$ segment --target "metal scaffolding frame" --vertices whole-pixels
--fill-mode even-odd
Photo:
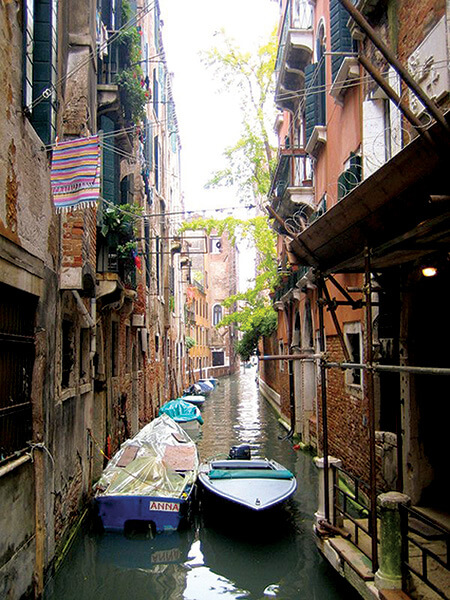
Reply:
[[[324,507],[326,523],[330,525],[329,476],[329,450],[328,427],[328,394],[326,373],[328,369],[360,369],[366,372],[364,394],[369,410],[368,426],[369,430],[369,459],[370,471],[369,475],[370,503],[370,527],[372,546],[372,564],[374,572],[378,569],[377,528],[376,450],[375,433],[376,432],[374,378],[375,373],[391,372],[424,375],[441,375],[450,376],[450,368],[412,366],[406,365],[382,365],[373,361],[373,320],[372,309],[377,303],[372,301],[372,274],[370,258],[370,250],[367,246],[365,254],[364,286],[361,292],[364,296],[364,301],[355,301],[333,276],[318,273],[316,279],[318,294],[317,303],[319,322],[319,354],[304,353],[273,355],[263,355],[258,358],[263,361],[286,360],[289,364],[289,374],[293,373],[293,361],[317,359],[320,363],[322,430],[322,452],[324,464]],[[336,314],[337,307],[348,304],[354,308],[365,307],[365,361],[360,363],[352,362]],[[328,361],[325,349],[325,321],[324,316],[325,308],[330,311],[333,323],[345,358],[345,362]],[[337,302],[331,298],[326,282],[327,278],[347,297],[347,301]],[[294,381],[290,374],[289,381],[289,395],[292,400]],[[401,432],[397,427],[397,449],[401,448]],[[398,460],[398,474],[401,481],[402,461]]]

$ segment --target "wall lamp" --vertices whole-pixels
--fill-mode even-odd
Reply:
[[[426,277],[434,277],[437,273],[438,272],[436,267],[431,266],[427,266],[422,268],[422,275]]]

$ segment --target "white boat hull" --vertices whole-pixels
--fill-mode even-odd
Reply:
[[[201,465],[198,478],[204,489],[217,497],[256,512],[260,512],[279,505],[283,503],[294,494],[297,486],[295,477],[275,461],[270,461],[266,459],[258,460],[237,460],[215,461],[206,465]]]

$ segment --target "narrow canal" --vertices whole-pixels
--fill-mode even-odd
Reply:
[[[255,368],[248,368],[233,376],[224,378],[206,401],[202,410],[205,422],[198,446],[201,460],[227,453],[231,446],[244,442],[251,444],[253,456],[267,456],[275,459],[296,474],[298,485],[297,493],[276,523],[264,523],[263,527],[241,527],[220,518],[211,523],[204,520],[200,514],[195,518],[192,526],[176,533],[157,535],[154,539],[128,538],[121,534],[95,532],[88,522],[79,533],[65,560],[46,589],[45,600],[179,600],[246,599],[257,600],[270,597],[285,600],[355,600],[360,597],[341,579],[321,556],[315,546],[312,531],[313,515],[317,507],[317,475],[310,455],[293,449],[269,404],[260,396],[255,380]]]

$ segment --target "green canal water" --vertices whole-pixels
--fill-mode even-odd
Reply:
[[[230,377],[222,378],[203,406],[204,425],[198,444],[201,460],[228,453],[230,447],[242,443],[250,443],[253,456],[267,456],[273,458],[295,473],[298,484],[296,495],[277,516],[269,520],[253,522],[229,520],[225,511],[206,521],[201,511],[195,516],[192,525],[178,532],[158,535],[151,539],[137,536],[131,539],[122,534],[100,533],[87,522],[76,538],[66,558],[46,588],[45,600],[216,600],[276,598],[280,600],[355,600],[360,597],[339,577],[318,552],[314,542],[312,530],[313,516],[317,506],[317,474],[310,455],[293,449],[291,441],[285,439],[286,431],[279,423],[276,414],[260,394],[255,379],[255,368],[250,368]]]

